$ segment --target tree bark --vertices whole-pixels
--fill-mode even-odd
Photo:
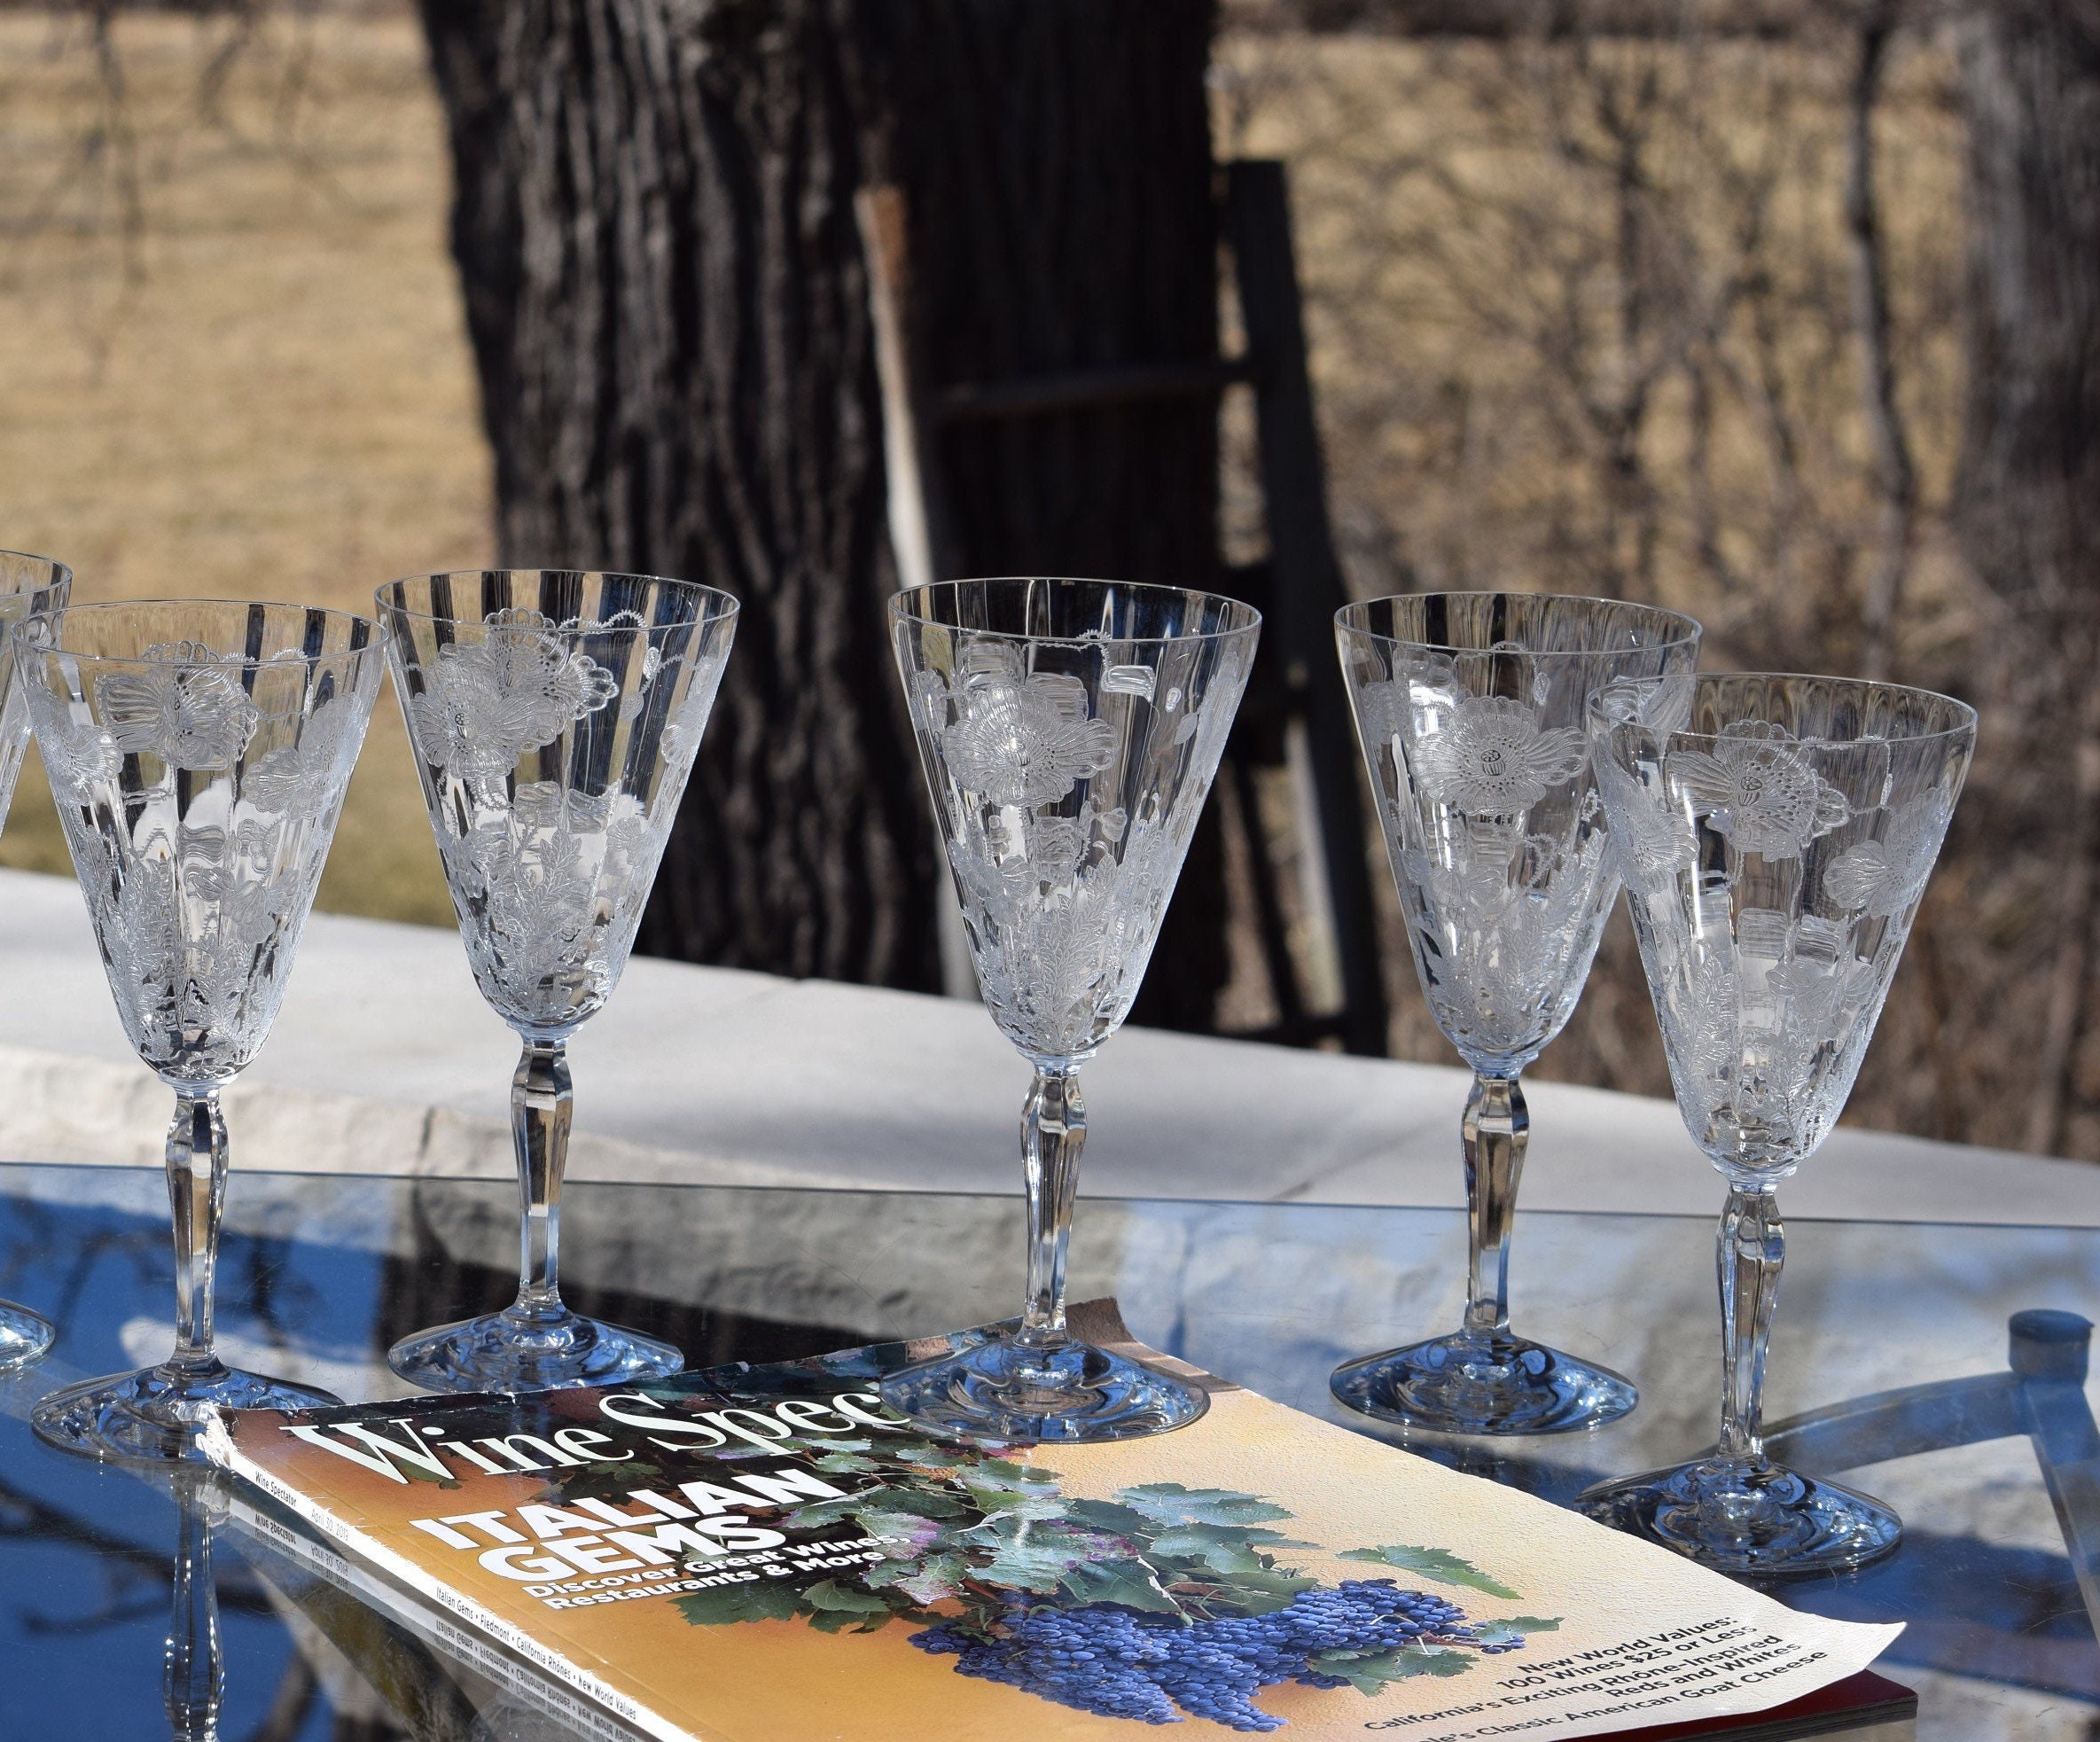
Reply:
[[[1087,365],[1214,355],[1214,262],[1206,87],[1211,0],[422,0],[458,176],[453,235],[496,461],[498,543],[504,559],[664,572],[725,587],[745,602],[734,658],[642,932],[644,949],[734,966],[928,988],[939,984],[933,917],[941,865],[890,655],[883,602],[896,583],[887,542],[877,375],[853,194],[865,181],[895,181],[907,194],[929,369],[939,385]],[[972,572],[1100,573],[1201,583],[1214,571],[1215,430],[1209,407],[1066,415],[972,430],[946,444],[961,557]],[[1151,979],[1193,993],[1174,1002],[1207,1021],[1222,953],[1199,864],[1187,903],[1209,937],[1163,941]]]
[[[2054,861],[2057,912],[2049,952],[2045,1030],[2032,1058],[2027,1145],[2049,1152],[2064,1147],[2080,1037],[2088,1030],[2096,925],[2100,923],[2100,698],[2093,671],[2100,648],[2100,6],[2092,0],[1989,0],[1962,12],[1956,27],[1968,133],[1968,398],[1955,515],[1965,556],[2005,607],[1996,694],[2001,728],[2020,741],[1992,754],[1982,837],[1998,860],[2039,851]]]

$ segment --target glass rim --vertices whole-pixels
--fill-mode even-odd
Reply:
[[[377,620],[334,608],[284,600],[198,598],[99,600],[74,603],[29,613],[8,628],[8,635],[17,650],[42,655],[60,655],[84,664],[160,669],[204,667],[205,660],[172,661],[132,655],[97,653],[66,646],[62,640],[33,643],[29,638],[31,625],[60,623],[70,615],[131,613],[171,606],[225,607],[245,611],[258,608],[320,616],[347,624],[363,623],[373,631],[365,645],[309,656],[292,648],[265,657],[230,652],[216,653],[208,663],[220,668],[235,666],[260,671],[274,662],[290,663],[287,654],[312,666],[352,662],[384,651],[387,637],[384,624]]]
[[[69,585],[75,577],[72,567],[63,560],[44,556],[39,553],[9,549],[0,549],[0,559],[15,559],[27,562],[43,564],[51,571],[51,578],[44,584],[49,585],[61,581]]]
[[[1699,684],[1735,680],[1813,683],[1854,692],[1878,692],[1942,705],[1956,711],[1952,724],[1892,736],[1879,734],[1836,738],[1812,734],[1795,741],[1838,750],[1877,744],[1917,744],[1976,732],[1980,719],[1975,706],[1944,692],[1880,680],[1823,674],[1759,670],[1732,670],[1690,673],[1695,691]],[[1699,731],[1687,728],[1667,733],[1672,742],[1682,738],[1706,743],[1720,741],[1725,733]],[[1659,730],[1636,720],[1619,719],[1604,723],[1610,727],[1634,726],[1651,730]],[[1587,709],[1594,716],[1603,706],[1604,697],[1592,697]]]
[[[1172,597],[1224,607],[1227,613],[1243,614],[1245,620],[1214,628],[1191,629],[1165,634],[1119,635],[1111,638],[1115,644],[1157,644],[1204,640],[1223,640],[1258,634],[1264,621],[1259,609],[1222,593],[1151,582],[1086,576],[1006,574],[962,577],[900,588],[890,596],[887,607],[893,621],[942,629],[979,637],[1025,644],[1085,644],[1082,635],[1062,636],[983,628],[944,622],[913,607],[909,602],[923,599],[941,590],[972,586],[1039,582],[1110,588],[1130,593],[1159,598]]]
[[[742,601],[724,589],[677,577],[616,569],[497,566],[436,571],[398,577],[380,584],[373,592],[374,608],[383,613],[392,613],[417,621],[468,628],[487,627],[487,613],[477,619],[420,610],[388,600],[387,594],[394,589],[441,580],[456,581],[500,574],[508,576],[566,574],[645,583],[721,601],[723,607],[695,621],[702,623],[738,618]],[[589,629],[550,622],[544,633],[585,635],[608,633],[603,624]],[[647,632],[691,626],[678,623],[659,624],[643,623],[635,627]]]
[[[1496,650],[1492,647],[1475,647],[1389,635],[1353,619],[1376,606],[1407,600],[1435,598],[1462,600],[1509,598],[1598,606],[1631,617],[1646,617],[1675,629],[1660,639],[1633,647],[1573,649],[1517,649],[1524,657],[1540,660],[1565,660],[1620,656],[1631,652],[1665,652],[1690,645],[1697,648],[1704,634],[1704,625],[1688,613],[1663,606],[1589,595],[1524,592],[1503,589],[1433,590],[1413,593],[1388,594],[1345,605],[1333,614],[1336,629],[1385,644],[1448,654],[1486,654]]]

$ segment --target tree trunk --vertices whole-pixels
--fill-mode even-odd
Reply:
[[[734,658],[643,929],[643,949],[714,964],[911,987],[937,986],[937,848],[898,692],[882,607],[895,582],[887,541],[878,394],[853,193],[866,180],[901,184],[911,212],[915,284],[936,385],[1096,364],[1214,355],[1214,228],[1206,91],[1211,0],[422,0],[457,172],[453,234],[496,460],[499,547],[506,561],[630,567],[721,584],[745,602]],[[971,572],[1097,573],[1203,584],[1214,574],[1215,418],[1202,404],[1050,418],[972,429],[946,444],[958,551]],[[1220,897],[1192,863],[1180,941],[1164,937],[1151,979],[1180,996],[1151,1013],[1207,1022],[1221,969]]]
[[[1955,516],[1967,559],[2005,605],[1994,723],[2008,743],[1984,746],[1988,778],[1979,840],[2008,874],[2021,855],[2047,855],[2056,909],[2038,974],[2047,988],[2045,1028],[2030,1056],[2028,1146],[2053,1152],[2065,1147],[2076,1092],[2080,1037],[2089,1030],[2094,933],[2100,918],[2100,696],[2093,677],[2100,644],[2100,7],[2091,0],[1989,0],[1963,11],[1956,26],[1968,140],[1968,402]]]

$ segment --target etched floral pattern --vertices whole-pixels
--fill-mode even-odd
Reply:
[[[1765,722],[1742,722],[1694,747],[1665,733],[1614,730],[1599,742],[1600,781],[1615,840],[1655,841],[1655,868],[1671,875],[1628,876],[1628,895],[1686,1126],[1708,1153],[1728,1168],[1765,1174],[1789,1172],[1834,1125],[1863,1057],[1952,806],[1937,787],[1900,801],[1877,839],[1858,839],[1838,853],[1807,855],[1808,844],[1841,829],[1873,830],[1876,808],[1856,810],[1840,789],[1885,791],[1889,779],[1888,744],[1870,738],[1836,743],[1801,738]],[[1709,830],[1727,843],[1725,855],[1701,852],[1701,834]]]
[[[1898,808],[1885,840],[1862,841],[1839,855],[1825,872],[1824,887],[1842,907],[1877,918],[1893,918],[1906,913],[1922,897],[1951,818],[1952,804],[1942,793],[1935,792]]]
[[[76,711],[54,709],[36,720],[35,730],[39,749],[57,793],[87,791],[98,783],[113,778],[123,759],[112,734],[101,727],[82,707]]]
[[[1610,816],[1610,836],[1612,873],[1627,885],[1650,886],[1667,883],[1697,863],[1697,842],[1692,832],[1664,807],[1647,802],[1636,777],[1606,756],[1597,759],[1596,776]]]
[[[1773,858],[1797,858],[1810,841],[1844,824],[1852,814],[1846,796],[1817,772],[1807,750],[1784,728],[1768,721],[1733,722],[1714,739],[1712,752],[1685,747],[1671,753],[1670,770],[1673,780],[1690,799],[1696,814],[1708,816],[1714,830],[1729,837],[1736,849]]]
[[[575,723],[603,707],[619,693],[620,683],[610,670],[572,645],[572,638],[540,612],[513,609],[497,612],[486,620],[484,635],[444,646],[423,670],[423,686],[408,702],[411,734],[425,759],[460,779],[488,781],[503,779],[526,753],[551,743]]]
[[[247,1063],[272,1023],[301,928],[311,904],[377,687],[378,652],[320,662],[279,656],[268,710],[250,696],[262,666],[198,643],[149,646],[137,661],[101,665],[60,656],[41,661],[26,687],[31,712],[121,1019],[142,1059],[176,1082],[225,1082]]]
[[[701,737],[728,650],[726,635],[707,652],[666,652],[664,635],[632,611],[556,622],[539,612],[510,609],[456,625],[442,645],[402,648],[410,737],[424,764],[435,835],[470,963],[484,997],[510,1022],[530,1033],[566,1033],[611,996],[623,970]],[[578,729],[591,721],[597,756],[586,755]]]
[[[1086,685],[1077,677],[1061,674],[1022,674],[995,668],[970,673],[954,694],[953,718],[941,730],[941,749],[950,773],[959,785],[989,805],[1033,806],[1062,799],[1079,781],[1101,772],[1114,756],[1114,737],[1106,722],[1089,715]]]
[[[509,1018],[550,1027],[570,1026],[602,1005],[615,986],[668,833],[669,806],[653,819],[637,798],[623,790],[589,796],[550,781],[519,784],[508,805],[487,805],[474,828],[461,835],[441,828],[438,840],[472,966],[486,996]]]
[[[1524,831],[1495,817],[1475,818],[1446,832],[1436,849],[1401,848],[1394,861],[1424,990],[1442,1030],[1468,1057],[1511,1058],[1533,1051],[1566,1020],[1597,942],[1608,905],[1607,837],[1598,824],[1601,806],[1591,793],[1585,821],[1572,838]]]
[[[1627,669],[1638,656],[1604,655],[1554,665],[1511,644],[1454,654],[1430,648],[1353,644],[1344,637],[1344,668],[1372,774],[1418,975],[1439,1027],[1475,1068],[1503,1074],[1521,1069],[1565,1025],[1590,966],[1621,866],[1596,789],[1583,724],[1589,698],[1618,680],[1630,712],[1682,705],[1682,687]]]
[[[1572,727],[1548,728],[1530,705],[1510,698],[1467,696],[1446,715],[1437,714],[1435,729],[1420,732],[1412,747],[1412,767],[1427,797],[1469,812],[1509,816],[1530,808],[1554,786],[1575,778],[1584,769],[1586,755],[1582,732]]]
[[[1089,1053],[1122,1019],[1142,975],[1245,678],[1244,655],[1222,648],[1206,672],[1192,643],[1142,664],[1114,641],[1101,641],[1097,676],[1028,669],[1024,642],[958,635],[952,678],[936,664],[913,667],[907,642],[907,691],[943,799],[948,852],[985,1004],[1003,1033],[1032,1058],[1077,1058]],[[1137,793],[1136,806],[1096,802],[1096,781]]]
[[[230,767],[254,738],[261,715],[240,682],[244,661],[193,642],[152,645],[143,652],[144,668],[105,670],[97,685],[96,701],[106,738],[119,752],[152,755],[170,767],[193,770],[216,770]]]

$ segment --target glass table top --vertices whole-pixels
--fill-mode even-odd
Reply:
[[[375,1742],[401,1736],[522,1742],[582,1733],[450,1676],[443,1660],[345,1651],[224,1523],[222,1500],[46,1450],[27,1431],[28,1409],[56,1385],[161,1357],[173,1334],[167,1196],[157,1172],[0,1166],[0,1295],[41,1309],[61,1327],[51,1357],[0,1385],[0,1734],[96,1741],[172,1733],[244,1742]],[[1022,1235],[1019,1198],[582,1183],[564,1200],[564,1291],[579,1308],[671,1339],[695,1366],[781,1359],[996,1320],[1019,1304]],[[2034,1441],[2024,1433],[1945,1445],[1977,1433],[1981,1382],[1962,1401],[1931,1393],[1843,1427],[1856,1454],[1893,1419],[1908,1454],[1845,1465],[1845,1480],[1893,1504],[1908,1525],[1901,1551],[1865,1573],[1775,1587],[1780,1599],[1832,1615],[1909,1624],[1878,1667],[1920,1692],[1920,1737],[2080,1741],[2100,1732],[2100,1653]],[[1071,1298],[1115,1295],[1141,1340],[1281,1401],[1336,1420],[1326,1377],[1338,1362],[1456,1324],[1463,1299],[1464,1215],[1450,1210],[1081,1199],[1073,1247]],[[406,1332],[507,1303],[515,1286],[516,1192],[499,1183],[271,1175],[235,1171],[218,1269],[220,1348],[227,1358],[362,1401],[409,1394],[384,1367],[383,1349]],[[2037,1308],[2100,1316],[2100,1230],[1799,1221],[1791,1227],[1767,1402],[1774,1419],[1892,1390],[2004,1373],[2010,1314]],[[1631,1418],[1596,1433],[1510,1442],[1408,1441],[1410,1448],[1562,1501],[1595,1479],[1675,1461],[1712,1441],[1721,1366],[1711,1223],[1695,1218],[1534,1213],[1520,1216],[1511,1270],[1518,1328],[1633,1377],[1643,1398]],[[2058,1490],[2100,1519],[2100,1446],[2076,1386],[2057,1387],[2049,1445]],[[214,1692],[178,1640],[194,1639],[199,1582],[216,1589],[222,1685]]]

